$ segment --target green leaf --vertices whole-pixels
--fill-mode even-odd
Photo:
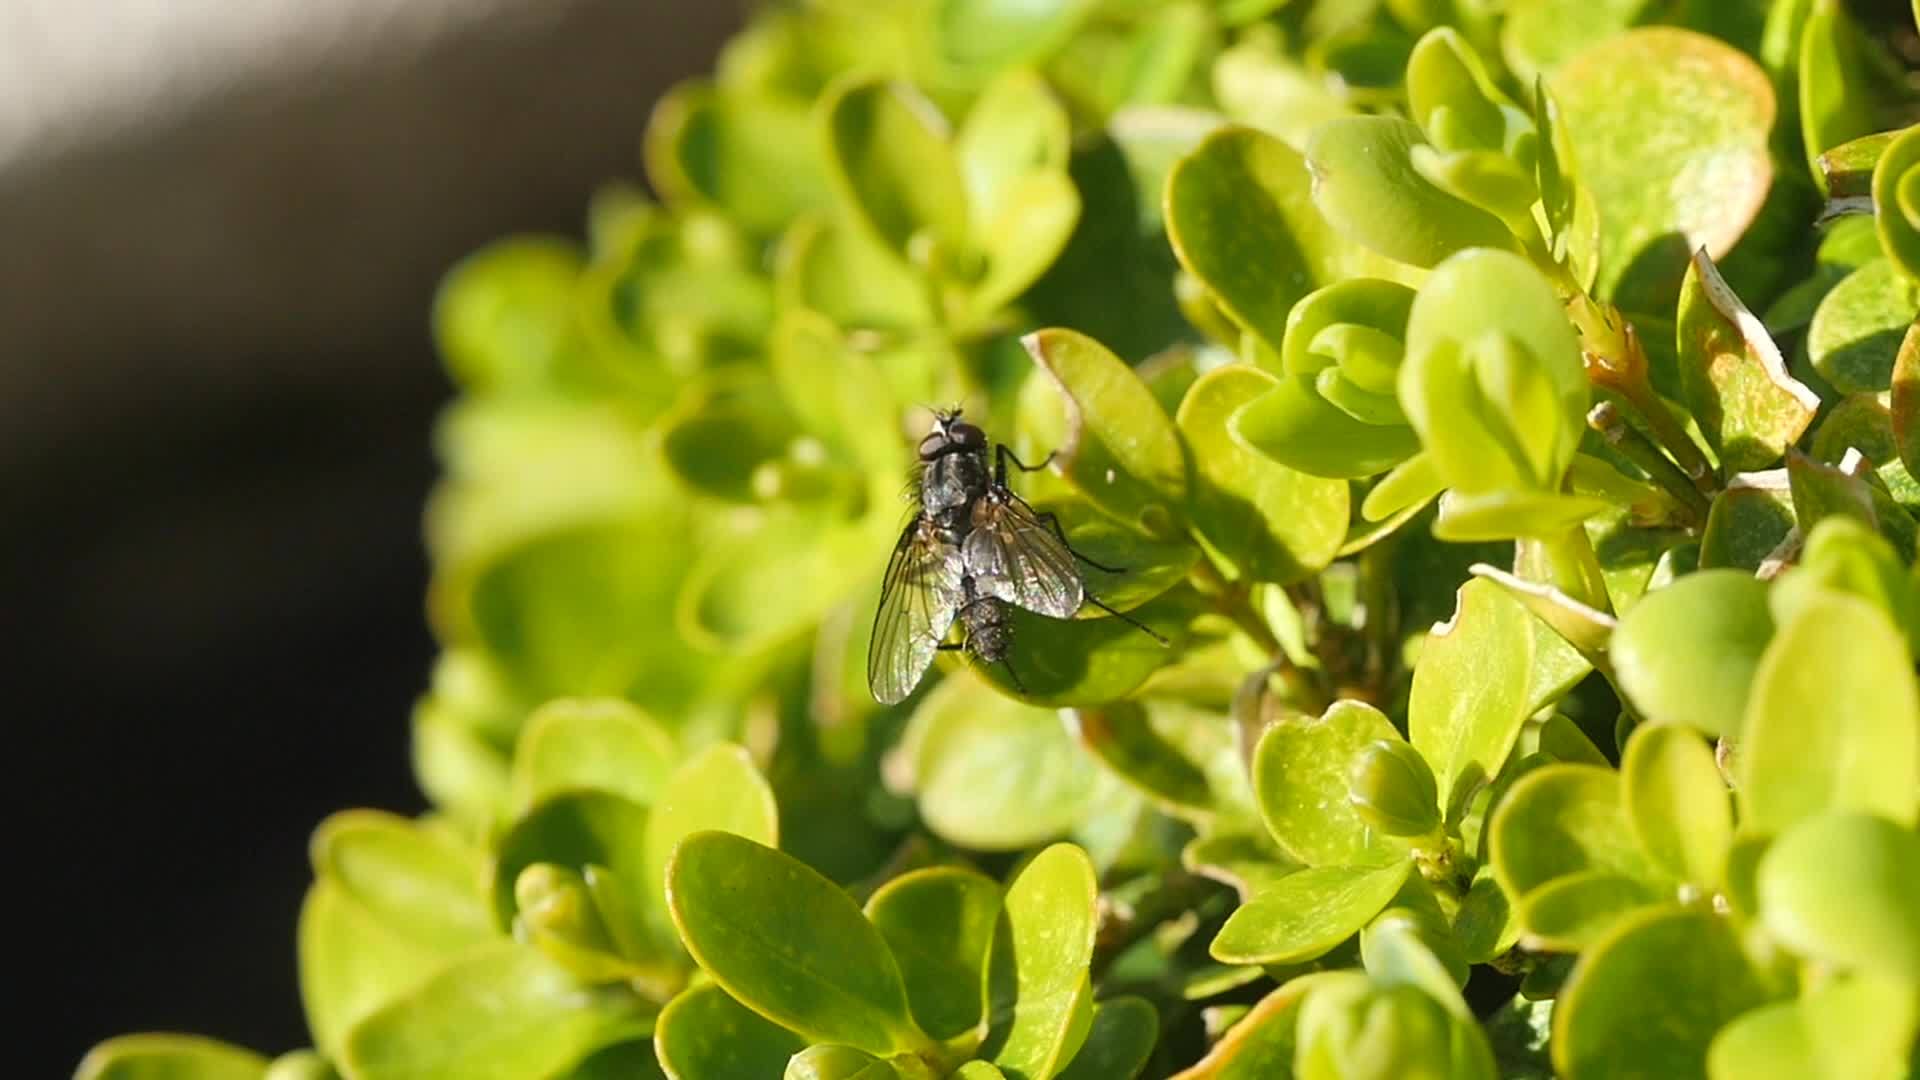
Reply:
[[[1473,579],[1460,587],[1452,620],[1432,628],[1415,669],[1408,709],[1409,740],[1432,767],[1438,786],[1440,806],[1449,820],[1457,820],[1465,798],[1500,772],[1530,711],[1529,679],[1534,657],[1533,621],[1525,609],[1489,580]]]
[[[1868,977],[1835,979],[1808,990],[1797,1000],[1767,1005],[1744,1014],[1717,1034],[1708,1053],[1708,1076],[1713,1080],[1848,1080],[1860,1077],[1898,1077],[1906,1074],[1915,1029],[1916,1009],[1910,985],[1899,981]]]
[[[1419,452],[1379,479],[1368,492],[1361,506],[1361,516],[1371,522],[1381,522],[1376,528],[1394,529],[1416,514],[1444,490],[1445,484],[1429,456]],[[1351,547],[1351,540],[1348,547],[1343,549],[1342,554],[1348,554]]]
[[[1653,0],[1529,0],[1515,5],[1501,26],[1501,54],[1524,85],[1538,75],[1549,75],[1591,43],[1601,41],[1633,26]]]
[[[356,903],[384,925],[430,949],[449,952],[491,938],[494,929],[483,889],[484,869],[476,853],[447,836],[395,815],[369,809],[332,814],[313,834],[310,849],[315,875],[335,882]]]
[[[1189,755],[1189,748],[1207,735],[1206,727],[1190,723],[1195,717],[1181,714],[1175,722],[1185,721],[1186,733],[1167,732],[1139,702],[1125,701],[1101,708],[1065,710],[1062,716],[1079,743],[1122,779],[1158,803],[1171,814],[1210,814],[1218,808],[1208,762]],[[1234,768],[1245,779],[1235,753]],[[1223,739],[1217,750],[1228,750]]]
[[[1476,564],[1470,569],[1474,575],[1492,581],[1535,616],[1539,623],[1549,628],[1590,667],[1608,668],[1606,654],[1617,623],[1612,616],[1576,600],[1557,587],[1539,582],[1530,581],[1486,564]],[[1536,669],[1534,683],[1538,687],[1540,671]],[[1537,693],[1530,700],[1540,701]]]
[[[1234,889],[1243,901],[1274,881],[1299,869],[1299,865],[1281,852],[1262,827],[1259,833],[1218,831],[1192,840],[1181,851],[1181,865],[1187,870],[1227,885]]]
[[[964,251],[968,237],[968,205],[963,177],[938,110],[909,85],[899,82],[854,80],[829,91],[815,108],[823,126],[829,175],[844,208],[887,249],[919,265]],[[927,243],[937,246],[934,254],[921,250]]]
[[[1920,466],[1920,320],[1905,333],[1898,353],[1892,378],[1890,419],[1901,462],[1913,477],[1916,466]]]
[[[1352,278],[1323,287],[1297,303],[1287,315],[1285,335],[1280,347],[1283,371],[1289,375],[1317,375],[1326,368],[1337,366],[1344,377],[1366,391],[1389,396],[1395,394],[1406,326],[1416,293],[1398,282],[1372,278]]]
[[[1015,183],[1036,172],[1066,173],[1071,146],[1070,119],[1040,78],[1029,70],[1013,69],[995,79],[972,104],[953,142],[971,208],[980,224],[999,218]]]
[[[1389,116],[1339,117],[1316,128],[1306,148],[1307,165],[1313,177],[1312,194],[1315,205],[1337,231],[1390,258],[1419,267],[1432,267],[1456,252],[1474,247],[1510,248],[1512,237],[1498,218],[1441,190],[1412,167],[1412,150],[1426,141],[1414,123]]]
[[[739,1004],[717,985],[708,984],[692,988],[676,996],[659,1014],[653,1044],[662,1068],[672,1080],[702,1080],[709,1077],[774,1077],[784,1069],[789,1058],[806,1047],[805,1040]]]
[[[648,811],[622,797],[603,792],[583,790],[558,794],[524,815],[498,843],[493,870],[493,904],[501,926],[510,926],[518,909],[515,885],[522,871],[536,863],[551,863],[583,873],[589,867],[601,867],[611,874],[610,886],[619,894],[616,902],[628,917],[645,921],[649,899],[657,894],[659,883],[649,875],[644,856]],[[632,945],[642,926],[610,925],[608,930],[624,945]]]
[[[1703,1075],[1710,1041],[1723,1026],[1768,997],[1727,922],[1704,910],[1660,908],[1627,918],[1583,955],[1554,1012],[1552,1045],[1554,1067],[1569,1080],[1598,1080],[1626,1075],[1673,1077]]]
[[[974,872],[950,867],[933,867],[910,872],[890,881],[875,892],[866,905],[866,915],[886,940],[900,966],[914,1018],[922,1030],[942,1041],[972,1029],[984,1019],[987,960],[1002,905],[998,883]]]
[[[1097,805],[1112,782],[1050,710],[1023,705],[997,694],[974,680],[950,677],[921,702],[904,743],[909,748],[920,813],[933,833],[968,848],[1013,851],[1064,835]]]
[[[1649,861],[1674,879],[1712,890],[1720,886],[1726,853],[1732,841],[1733,819],[1730,797],[1712,751],[1694,731],[1674,726],[1648,726],[1638,729],[1628,741],[1620,768],[1629,823]]]
[[[1532,118],[1536,135],[1534,177],[1548,228],[1544,235],[1553,257],[1567,268],[1582,291],[1591,291],[1599,271],[1601,224],[1598,210],[1590,189],[1578,180],[1575,151],[1558,101],[1537,76],[1533,83]]]
[[[1649,27],[1596,40],[1559,69],[1551,81],[1579,162],[1579,177],[1595,196],[1602,229],[1602,259],[1596,294],[1632,311],[1670,310],[1693,251],[1703,248],[1712,259],[1724,258],[1757,215],[1773,182],[1768,140],[1775,117],[1774,90],[1764,71],[1741,51],[1706,36],[1679,28]]]
[[[1714,498],[1700,543],[1699,566],[1703,568],[1734,567],[1751,572],[1759,568],[1787,540],[1795,525],[1790,489],[1785,468],[1765,472],[1738,474],[1729,480],[1727,488]]]
[[[619,795],[643,806],[652,803],[664,784],[678,755],[672,737],[654,720],[624,700],[604,699],[564,699],[546,703],[529,717],[515,749],[511,778],[511,811],[519,815],[549,795],[569,789],[593,789]]]
[[[1334,983],[1306,998],[1299,1019],[1296,1063],[1302,1076],[1411,1076],[1422,1072],[1465,1080],[1494,1080],[1492,1054],[1477,1026],[1450,1012],[1446,1005],[1414,985],[1373,983]]]
[[[1685,576],[1664,588],[1647,593],[1623,618],[1610,643],[1614,670],[1623,690],[1649,721],[1689,725],[1709,734],[1737,734],[1744,716],[1753,675],[1774,632],[1765,584],[1738,570],[1708,570]]]
[[[1865,478],[1867,464],[1856,455],[1850,456],[1843,466],[1817,462],[1795,449],[1788,453],[1787,471],[1797,526],[1803,535],[1828,518],[1850,518],[1872,529],[1878,526],[1874,490]]]
[[[867,469],[897,477],[911,464],[896,430],[872,420],[895,409],[895,395],[882,370],[881,358],[856,347],[852,338],[821,313],[802,308],[784,310],[772,331],[767,360],[783,401],[792,409],[808,435]],[[790,444],[786,455],[791,461],[797,448]]]
[[[1920,309],[1920,281],[1896,272],[1892,260],[1874,260],[1844,277],[1822,300],[1809,327],[1806,347],[1816,370],[1837,388],[1849,392],[1880,392],[1890,388],[1895,359],[1904,335],[1910,330]]]
[[[656,999],[664,999],[683,985],[685,965],[663,961],[662,951],[650,947],[627,949],[613,938],[615,925],[626,940],[633,937],[634,922],[623,897],[615,895],[602,869],[591,866],[582,871],[543,862],[526,867],[513,881],[516,911],[512,929],[516,940],[533,945],[584,983],[602,984],[630,980],[633,987]]]
[[[528,700],[591,695],[626,697],[649,703],[675,703],[678,689],[703,680],[699,658],[656,614],[673,608],[686,563],[672,553],[685,547],[683,510],[662,507],[659,514],[631,521],[605,521],[560,528],[515,545],[488,561],[472,581],[471,604],[474,630],[489,659],[497,663]]]
[[[1795,951],[1840,968],[1890,976],[1911,983],[1920,979],[1920,927],[1913,918],[1913,898],[1920,893],[1920,837],[1911,829],[1869,814],[1831,812],[1804,820],[1783,833],[1761,859],[1757,880],[1761,917],[1769,932]]]
[[[1399,375],[1399,401],[1448,486],[1468,494],[1516,488],[1556,492],[1585,430],[1585,416],[1591,396],[1577,338],[1548,280],[1525,259],[1506,252],[1478,250],[1450,258],[1432,274],[1411,307],[1406,338],[1406,357]],[[1502,297],[1497,308],[1485,304],[1488,296]]]
[[[1152,1004],[1139,996],[1119,996],[1104,1000],[1095,1005],[1089,1031],[1085,1042],[1065,1069],[1057,1074],[1060,1080],[1130,1080],[1139,1075],[1152,1053],[1159,1034],[1159,1017]]]
[[[268,1066],[263,1080],[338,1080],[339,1075],[327,1060],[312,1049],[301,1049],[287,1052],[275,1058]],[[658,1074],[642,1072],[637,1075],[629,1072],[630,1080],[656,1080]],[[576,1072],[577,1080],[592,1080],[591,1076]],[[647,1059],[651,1061],[651,1051],[647,1050]]]
[[[1781,832],[1802,819],[1831,809],[1875,812],[1909,824],[1916,819],[1916,790],[1920,790],[1920,704],[1904,639],[1884,614],[1863,600],[1839,593],[1810,598],[1778,631],[1755,672],[1743,726],[1738,763],[1744,826],[1763,832]]]
[[[1363,422],[1331,403],[1318,390],[1314,376],[1294,376],[1279,378],[1272,391],[1245,404],[1228,419],[1228,431],[1237,441],[1286,467],[1315,476],[1344,479],[1370,476],[1394,467],[1419,452],[1420,442],[1411,429],[1401,425],[1384,426]]]
[[[1261,999],[1214,1044],[1202,1060],[1175,1076],[1174,1080],[1293,1080],[1297,1022],[1302,1002],[1312,990],[1327,983],[1363,979],[1357,973],[1339,972],[1304,976],[1290,980]]]
[[[1028,380],[1023,390],[1022,417],[1047,417],[1048,434],[1057,434],[1055,469],[1098,507],[1152,537],[1166,537],[1182,522],[1188,495],[1188,464],[1177,429],[1139,376],[1103,345],[1071,330],[1051,329],[1031,333],[1020,339],[1044,378]]]
[[[1490,857],[1501,887],[1511,896],[1524,899],[1532,890],[1569,875],[1598,870],[1640,880],[1651,880],[1650,870],[1635,838],[1617,775],[1608,769],[1585,765],[1555,764],[1533,769],[1515,783],[1495,810],[1490,828]]]
[[[1047,1080],[1065,1067],[1088,1036],[1092,1005],[1088,969],[1093,952],[1099,889],[1093,866],[1082,850],[1070,844],[1054,844],[1036,855],[1007,885],[1002,928],[995,934],[988,968],[989,1034],[978,1055],[993,1061],[1006,1073],[1029,1080]]]
[[[720,207],[731,219],[760,234],[776,232],[801,213],[826,205],[830,193],[818,149],[812,137],[806,101],[789,96],[713,87],[698,82],[681,84],[657,101],[647,125],[643,148],[648,177],[664,199],[679,206],[707,203]],[[778,184],[764,182],[772,175],[781,178]]]
[[[671,372],[683,373],[754,356],[774,314],[771,285],[752,260],[752,243],[735,222],[711,213],[691,213],[675,217],[659,216],[634,239],[630,257],[589,265],[582,281],[584,303],[578,306],[595,351],[588,355],[607,371],[600,379],[623,386],[647,383]]]
[[[1524,941],[1534,949],[1575,952],[1587,948],[1609,930],[1620,918],[1659,899],[1655,891],[1643,882],[1605,870],[1591,870],[1561,876],[1530,891],[1519,903],[1514,916],[1525,929]]]
[[[1122,619],[1110,617],[1057,620],[1015,608],[1008,611],[1014,650],[1001,662],[984,666],[969,652],[964,659],[974,672],[1007,695],[1029,703],[1058,706],[1097,706],[1125,698],[1157,670],[1176,660],[1192,619],[1204,605],[1200,597],[1189,588],[1171,590],[1128,613],[1131,618],[1148,626],[1165,644]]]
[[[1090,132],[1076,144],[1069,173],[1083,200],[1081,219],[1067,247],[1046,274],[1022,300],[1037,324],[1077,327],[1124,356],[1148,356],[1188,333],[1173,286],[1179,267],[1166,241],[1158,207],[1164,175],[1176,159],[1220,122],[1215,114],[1196,110],[1153,109],[1116,115],[1104,132]]]
[[[1920,179],[1920,125],[1913,125],[1901,134],[1885,152],[1874,169],[1872,180],[1872,197],[1877,231],[1886,254],[1909,279],[1920,279]]]
[[[975,243],[987,260],[986,274],[974,287],[971,299],[976,317],[983,318],[1013,300],[1046,271],[1067,244],[1080,215],[1080,197],[1068,175],[1070,128],[1068,117],[1042,81],[1030,71],[1013,70],[991,83],[968,112],[954,143],[969,199]]]
[[[1413,864],[1405,858],[1382,866],[1313,866],[1284,876],[1260,890],[1229,917],[1208,949],[1213,958],[1227,963],[1291,964],[1318,958],[1357,933],[1390,902],[1406,880]]]
[[[297,950],[301,997],[308,1027],[315,1044],[330,1058],[338,1060],[347,1034],[359,1020],[420,983],[447,963],[450,954],[415,941],[379,921],[351,898],[344,888],[329,878],[320,878],[309,888],[300,912],[297,931]]]
[[[1443,151],[1486,150],[1505,151],[1509,137],[1506,110],[1514,108],[1513,103],[1497,90],[1475,51],[1458,32],[1451,28],[1436,28],[1423,35],[1408,59],[1405,76],[1411,117]]]
[[[1466,966],[1452,967],[1438,956],[1429,942],[1435,932],[1444,935],[1445,925],[1424,926],[1425,915],[1410,908],[1397,906],[1388,910],[1362,931],[1359,941],[1363,968],[1376,985],[1386,987],[1406,986],[1416,988],[1460,1019],[1470,1020],[1473,1014],[1459,990],[1466,980]],[[1431,896],[1427,885],[1409,883],[1414,889]],[[1437,904],[1432,911],[1438,916]]]
[[[941,0],[933,6],[929,21],[938,55],[960,71],[1000,71],[1046,54],[1061,46],[1094,5],[1086,0],[1044,0],[1041,4],[1011,0]]]
[[[751,1009],[815,1043],[840,1043],[881,1055],[925,1046],[927,1039],[913,1024],[900,970],[882,935],[843,891],[804,864],[773,849],[729,832],[697,832],[681,842],[667,868],[667,893],[672,916],[684,944],[715,982]]]
[[[837,1045],[815,1045],[804,1050],[789,1060],[781,1080],[899,1080],[899,1074],[885,1061],[857,1048]]]
[[[1391,836],[1421,837],[1432,833],[1441,823],[1436,782],[1427,763],[1411,745],[1400,739],[1388,738],[1373,741],[1357,756],[1349,774],[1350,800],[1368,824]]]
[[[1788,373],[1785,361],[1770,335],[1726,283],[1705,250],[1693,252],[1681,291],[1677,326],[1680,382],[1685,402],[1727,470],[1742,471],[1763,468],[1778,461],[1785,449],[1797,441],[1820,407],[1819,396]]]
[[[465,258],[446,275],[435,298],[432,318],[436,345],[455,381],[473,392],[523,392],[576,379],[585,362],[575,322],[575,299],[584,262],[578,246],[570,241],[530,236],[498,241]]]
[[[1814,161],[1817,178],[1831,200],[1871,196],[1873,171],[1878,163],[1902,131],[1889,129],[1854,138],[1818,154]]]
[[[783,235],[775,264],[775,286],[784,315],[802,308],[821,313],[839,325],[858,328],[917,329],[937,322],[934,299],[921,273],[901,260],[846,215],[830,216],[824,214],[798,218]],[[951,360],[950,343],[935,338],[904,342],[896,377],[928,363],[922,357]],[[916,381],[903,378],[894,384],[902,389]],[[915,400],[915,394],[901,392],[902,399]]]
[[[1276,37],[1243,36],[1215,58],[1210,79],[1213,96],[1228,117],[1274,134],[1297,149],[1305,145],[1313,130],[1324,122],[1352,111],[1336,88],[1327,85],[1297,59],[1284,54]]]
[[[1830,590],[1860,596],[1887,614],[1905,632],[1910,649],[1920,637],[1920,595],[1915,588],[1907,562],[1871,526],[1849,517],[1832,517],[1815,527],[1802,549],[1799,567],[1781,581],[1769,598],[1776,619],[1790,620],[1805,600]]]
[[[1311,866],[1374,865],[1405,860],[1405,843],[1370,827],[1350,798],[1350,772],[1368,746],[1379,740],[1401,739],[1385,716],[1371,706],[1355,701],[1337,701],[1320,717],[1290,716],[1267,728],[1252,753],[1252,778],[1261,816],[1274,840],[1291,856]]]
[[[1247,579],[1286,584],[1327,566],[1345,537],[1350,510],[1346,483],[1295,472],[1244,446],[1230,433],[1229,422],[1236,410],[1275,387],[1275,378],[1254,368],[1231,364],[1205,374],[1189,388],[1175,419],[1195,462],[1192,515],[1194,525],[1206,543]]]
[[[1842,5],[1831,0],[1816,0],[1799,36],[1800,46],[1798,76],[1799,106],[1802,140],[1816,180],[1825,182],[1817,161],[1823,152],[1875,130],[1875,91],[1868,81],[1870,62],[1863,34]]]
[[[633,900],[641,904],[659,936],[670,941],[673,933],[666,894],[666,869],[680,840],[698,831],[715,830],[728,832],[770,847],[778,847],[779,816],[773,791],[744,748],[730,743],[716,743],[681,763],[667,780],[646,818],[644,837],[644,871],[650,892]]]
[[[1513,914],[1511,901],[1501,888],[1489,865],[1484,865],[1476,873],[1455,915],[1452,932],[1464,959],[1470,963],[1485,963],[1511,948],[1518,938],[1521,926]]]
[[[622,988],[586,988],[536,950],[503,942],[471,953],[410,992],[360,1020],[348,1033],[339,1060],[343,1072],[370,1080],[498,1080],[560,1072],[602,1046],[651,1032],[654,1009]]]
[[[1613,505],[1606,500],[1587,496],[1511,489],[1476,493],[1449,490],[1442,495],[1433,529],[1435,538],[1458,543],[1469,543],[1516,539],[1560,542],[1590,519],[1608,511]]]
[[[740,503],[764,502],[772,493],[762,487],[761,474],[785,458],[800,432],[775,383],[758,372],[729,374],[691,384],[682,402],[667,419],[661,443],[665,459],[676,478],[698,493]]]
[[[190,1035],[154,1033],[114,1037],[93,1047],[76,1069],[75,1080],[264,1080],[269,1062],[262,1056],[216,1040]]]
[[[467,680],[450,677],[448,672],[479,670],[472,654],[450,650],[443,653],[435,668],[434,687],[416,703],[411,720],[411,757],[414,774],[428,800],[453,822],[475,827],[490,825],[507,800],[509,768],[508,755],[481,730],[503,715],[493,687],[474,695],[450,688],[450,684]]]
[[[900,522],[889,501],[883,502],[871,487],[894,487],[874,474],[868,478],[867,513],[858,518],[822,521],[819,514],[800,507],[783,507],[761,516],[741,515],[735,527],[707,537],[676,604],[674,625],[681,639],[712,655],[747,658],[770,651],[795,633],[818,622],[857,585],[869,580],[870,567],[884,564],[887,553],[899,536]],[[746,665],[732,669],[746,675],[754,670]]]
[[[1064,171],[1030,173],[1015,183],[997,200],[994,215],[978,224],[978,246],[987,266],[970,297],[972,316],[984,322],[1002,307],[1014,301],[1047,271],[1068,244],[1081,210],[1079,194]]]
[[[1182,265],[1202,281],[1237,324],[1260,336],[1271,349],[1280,348],[1291,307],[1314,289],[1341,276],[1344,242],[1315,208],[1312,194],[1313,180],[1301,155],[1279,139],[1255,129],[1230,126],[1216,131],[1179,162],[1168,177],[1164,200],[1168,237]]]

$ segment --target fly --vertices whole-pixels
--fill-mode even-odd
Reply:
[[[877,700],[888,705],[904,699],[919,682],[937,651],[966,650],[983,663],[1003,662],[1016,689],[1025,690],[1008,658],[1013,643],[1008,604],[1055,619],[1070,619],[1084,603],[1091,603],[1165,645],[1169,642],[1131,616],[1114,609],[1086,590],[1078,562],[1111,573],[1122,572],[1079,554],[1067,541],[1054,514],[1037,512],[1007,485],[1009,463],[1027,473],[1046,467],[1052,456],[1027,466],[1003,444],[990,445],[983,431],[953,410],[936,414],[933,428],[919,445],[915,489],[919,506],[897,542],[885,574],[869,650],[868,685]],[[965,631],[961,642],[946,641],[955,620]]]

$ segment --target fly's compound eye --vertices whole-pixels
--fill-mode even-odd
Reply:
[[[986,444],[986,438],[982,429],[969,423],[959,422],[952,426],[951,434],[955,441],[964,447],[971,449],[984,449]]]
[[[918,456],[923,461],[930,461],[939,456],[945,449],[948,443],[948,438],[945,432],[935,431],[925,436],[918,445]]]

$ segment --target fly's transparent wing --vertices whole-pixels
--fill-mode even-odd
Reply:
[[[975,503],[972,515],[972,529],[964,541],[965,564],[979,594],[992,596],[1038,614],[1063,619],[1072,617],[1081,607],[1085,592],[1075,557],[1060,538],[1026,504],[1003,492],[992,492]]]
[[[869,686],[877,702],[893,704],[908,696],[920,680],[949,629],[962,600],[964,568],[959,549],[943,540],[931,521],[917,514],[902,534],[887,567],[869,646],[868,669]]]

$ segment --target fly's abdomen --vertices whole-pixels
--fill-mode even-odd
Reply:
[[[1003,660],[1010,648],[1012,635],[1005,604],[996,598],[983,597],[975,600],[962,610],[961,617],[965,627],[967,648],[978,659],[989,663]]]

